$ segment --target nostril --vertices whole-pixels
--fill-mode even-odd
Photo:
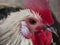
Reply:
[[[32,19],[29,19],[29,23],[33,25],[36,24],[36,20]]]

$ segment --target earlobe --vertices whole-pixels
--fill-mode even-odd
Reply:
[[[31,38],[31,34],[27,26],[26,25],[26,24],[23,20],[21,23],[21,32],[24,37],[28,39]]]

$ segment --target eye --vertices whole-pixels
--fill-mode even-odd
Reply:
[[[36,24],[37,23],[36,20],[32,19],[29,19],[29,23],[32,25]]]

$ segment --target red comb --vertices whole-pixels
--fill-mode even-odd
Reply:
[[[47,0],[25,0],[24,5],[25,7],[33,10],[36,12],[38,12],[41,16],[44,22],[45,24],[45,22],[49,24],[50,25],[54,24],[54,21],[51,15],[51,12],[49,7],[48,2]]]

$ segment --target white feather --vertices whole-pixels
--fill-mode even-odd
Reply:
[[[19,30],[19,25],[23,19],[24,20],[26,17],[31,17],[31,16],[34,16],[36,14],[33,11],[31,12],[29,9],[20,10],[19,12],[14,12],[14,13],[12,13],[5,19],[4,23],[3,23],[0,25],[0,45],[33,45],[32,40],[31,39],[26,39],[25,37],[23,37],[23,35],[22,35],[21,30]],[[33,12],[33,13],[32,12]],[[26,32],[25,33],[26,33]]]

